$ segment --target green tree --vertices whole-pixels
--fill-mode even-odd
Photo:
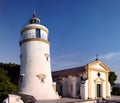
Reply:
[[[111,85],[114,85],[116,80],[117,80],[117,74],[116,76],[115,72],[111,71],[109,74],[109,81]]]
[[[18,85],[19,76],[20,70],[20,65],[19,65],[12,63],[0,63],[0,67],[4,69],[6,72],[7,70],[7,74],[13,84],[17,84]]]
[[[117,95],[120,96],[120,87],[113,87],[112,89],[112,93],[113,95]]]
[[[18,90],[18,86],[15,84],[11,83],[10,79],[7,74],[7,70],[6,72],[3,68],[0,67],[0,101],[2,101],[7,97],[9,93],[13,93],[17,91]]]

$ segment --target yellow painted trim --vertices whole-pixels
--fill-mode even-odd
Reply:
[[[46,78],[46,75],[41,73],[35,76],[39,77],[37,78]]]
[[[24,27],[21,31],[21,35],[22,35],[24,31],[32,29],[40,29],[44,31],[48,34],[49,32],[47,28],[43,26],[39,26],[35,25],[33,26],[28,26]]]
[[[104,94],[104,92],[103,89],[104,91],[103,87],[104,89],[103,83],[102,81],[102,98],[104,98],[103,96]]]
[[[101,63],[100,62],[100,66],[101,66],[108,72],[110,72],[110,70],[105,64]]]
[[[95,97],[98,98],[100,97],[97,97],[97,84],[101,84],[102,85],[102,89],[101,93],[102,91],[100,99],[102,97],[103,99],[103,92],[104,94],[103,88],[103,84],[104,80],[101,78],[96,78],[98,79],[94,80],[95,84],[95,89],[96,87],[95,93]],[[97,81],[100,80],[102,81]]]
[[[88,66],[87,70],[88,68],[88,98],[91,99],[92,98],[91,95],[91,71]]]
[[[105,81],[101,78],[99,77],[93,81],[97,82],[95,83],[99,82],[100,79],[100,82],[104,82]]]
[[[108,91],[109,93],[108,88],[109,88],[108,85],[108,73],[106,73],[106,96],[107,98],[109,96]]]
[[[23,43],[31,41],[38,41],[46,43],[49,45],[50,45],[50,42],[46,40],[38,38],[31,38],[27,39],[20,41],[19,45],[20,43],[20,47]]]
[[[96,61],[89,63],[88,64],[90,68],[98,64],[99,65],[103,67],[106,71],[110,72],[110,70],[105,64],[98,60],[99,61]]]

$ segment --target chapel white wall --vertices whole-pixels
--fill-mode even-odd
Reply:
[[[97,74],[99,72],[97,71],[91,71],[91,75],[90,73],[91,79],[91,87],[89,87],[91,90],[91,95],[92,99],[94,99],[98,96],[97,95],[96,93],[97,93],[96,89],[96,85],[95,81],[98,77],[99,78]],[[103,80],[103,85],[101,81],[99,81],[96,83],[101,84],[102,84],[102,97],[105,98],[106,98],[106,76],[105,72],[100,72],[100,79],[101,77],[104,81]],[[93,91],[95,92],[92,92]]]
[[[86,80],[85,83],[80,85],[80,94],[82,99],[88,99],[88,80]]]
[[[77,79],[79,78],[70,76],[68,77],[63,79],[63,85],[62,83],[63,89],[62,93],[64,97],[76,97],[77,95],[77,89],[76,84],[77,86]]]

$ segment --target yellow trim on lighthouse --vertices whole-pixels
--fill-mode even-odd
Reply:
[[[20,41],[19,45],[20,43],[20,47],[23,43],[31,41],[38,41],[46,43],[49,45],[50,45],[50,42],[46,40],[39,38],[31,38],[27,39]]]

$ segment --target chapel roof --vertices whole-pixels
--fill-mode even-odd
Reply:
[[[110,72],[110,70],[104,63],[99,60],[95,60],[95,61],[90,62],[87,64],[83,66],[75,67],[68,69],[61,70],[55,71],[52,72],[52,76],[54,77],[63,76],[76,75],[78,75],[86,73],[87,69],[93,68],[93,67],[97,70],[96,71],[102,72],[100,71],[104,72],[102,71],[106,72]],[[98,69],[98,67],[94,67],[94,66],[98,66],[96,65],[100,65]],[[100,69],[100,68],[104,68],[105,69]]]
[[[74,75],[82,73],[86,71],[85,66],[79,66],[81,67],[76,67],[68,69],[61,70],[55,71],[52,72],[52,75],[53,77],[62,76]]]

